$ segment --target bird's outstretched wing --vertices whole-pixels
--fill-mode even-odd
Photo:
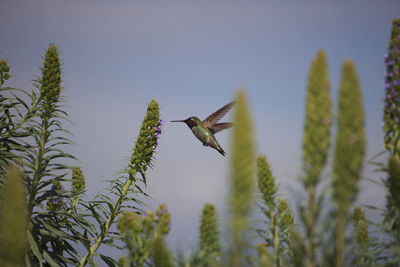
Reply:
[[[224,123],[217,123],[213,125],[210,129],[213,134],[214,134],[222,130],[229,128],[233,126],[233,123],[226,122]]]
[[[225,116],[228,111],[232,108],[235,103],[235,101],[229,103],[210,115],[203,121],[206,127],[210,129],[224,116]]]

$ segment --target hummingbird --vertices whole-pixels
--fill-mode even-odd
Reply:
[[[202,142],[204,146],[209,146],[215,149],[224,156],[226,154],[216,139],[214,134],[225,129],[232,127],[234,123],[227,122],[221,123],[217,123],[233,106],[235,104],[235,100],[226,105],[221,108],[207,117],[206,119],[202,121],[197,117],[193,116],[188,118],[184,120],[174,120],[170,122],[184,122],[191,130],[196,137]]]

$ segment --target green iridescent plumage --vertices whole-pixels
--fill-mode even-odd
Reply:
[[[236,102],[231,102],[218,110],[212,114],[202,121],[197,117],[191,117],[185,120],[175,120],[170,122],[182,122],[186,123],[196,137],[202,142],[204,146],[209,146],[217,150],[220,154],[224,156],[226,154],[216,139],[214,134],[222,130],[232,127],[234,125],[231,123],[217,123],[233,106]]]

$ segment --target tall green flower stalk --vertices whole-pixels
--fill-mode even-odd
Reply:
[[[258,231],[260,235],[264,240],[266,245],[273,248],[274,253],[272,258],[275,266],[285,266],[285,263],[283,259],[285,255],[289,251],[290,241],[289,241],[291,229],[293,225],[293,218],[287,201],[283,199],[277,199],[276,195],[278,189],[268,163],[265,156],[259,155],[257,158],[257,168],[258,188],[262,196],[263,203],[259,206],[267,218],[266,223],[268,230],[260,229]]]
[[[357,195],[358,191],[358,185],[361,175],[362,166],[364,158],[365,146],[364,111],[361,92],[356,71],[355,64],[350,60],[346,60],[343,64],[339,91],[338,116],[337,121],[338,125],[334,155],[333,178],[333,200],[337,206],[336,225],[336,241],[335,256],[336,266],[343,266],[344,262],[345,242],[345,233],[351,206]]]
[[[100,224],[100,232],[94,233],[95,237],[95,242],[91,246],[87,242],[83,245],[88,248],[88,252],[81,260],[79,266],[83,266],[91,261],[96,252],[99,247],[109,235],[109,231],[116,218],[120,213],[124,203],[131,200],[136,203],[141,203],[134,197],[143,192],[139,185],[139,179],[136,175],[140,173],[142,177],[142,181],[146,186],[146,176],[145,172],[148,166],[152,166],[153,155],[158,144],[158,139],[161,132],[162,122],[159,117],[159,107],[156,101],[152,99],[147,108],[147,112],[142,124],[129,164],[126,170],[126,175],[112,181],[112,188],[110,193],[117,196],[117,201],[113,202],[107,195],[99,195],[100,201],[92,201],[87,207]],[[105,214],[102,210],[108,210]],[[128,196],[129,192],[133,196]],[[102,216],[103,213],[106,217]],[[136,209],[139,210],[138,206]]]
[[[355,240],[357,245],[355,251],[356,258],[354,262],[357,266],[362,267],[372,266],[373,262],[372,257],[370,250],[370,239],[368,231],[368,225],[365,216],[364,212],[361,207],[356,206],[353,211],[353,224],[355,231]]]
[[[383,129],[385,133],[384,142],[386,149],[393,153],[400,154],[400,18],[398,18],[393,21],[391,35],[387,53],[385,56],[385,63],[386,69],[384,81],[385,87],[384,115],[383,116],[384,124]]]
[[[316,265],[316,249],[318,245],[318,235],[316,231],[320,213],[320,206],[321,200],[317,199],[316,188],[320,181],[323,168],[326,162],[331,141],[331,126],[332,122],[330,85],[328,75],[326,55],[324,51],[320,50],[312,62],[308,78],[306,101],[306,106],[304,130],[303,143],[303,168],[304,174],[302,182],[307,194],[307,199],[306,206],[301,208],[301,218],[305,228],[305,248],[306,254],[301,261],[306,265],[312,267]]]
[[[200,229],[200,249],[204,251],[206,255],[211,258],[215,258],[220,255],[220,251],[219,234],[218,223],[217,212],[213,204],[207,203],[204,207],[202,211]]]
[[[28,249],[27,235],[28,227],[28,219],[26,211],[26,193],[22,175],[20,171],[15,166],[11,166],[6,177],[5,183],[2,188],[1,196],[0,217],[0,265],[5,267],[24,266],[24,257]]]
[[[46,146],[49,140],[49,120],[55,115],[54,112],[57,104],[61,89],[61,69],[57,49],[54,44],[50,44],[45,56],[44,64],[42,70],[42,76],[40,82],[40,97],[42,101],[43,109],[40,115],[42,119],[41,124],[40,138],[37,145],[38,147],[34,164],[32,181],[30,181],[31,185],[28,205],[28,213],[32,214],[33,209],[36,204],[35,200],[40,180],[45,176],[46,164],[45,152]]]
[[[266,241],[268,245],[273,247],[274,251],[274,261],[277,267],[282,266],[282,261],[280,245],[280,241],[278,231],[276,207],[275,195],[277,191],[275,184],[275,178],[273,177],[265,156],[261,155],[257,157],[257,169],[258,187],[260,192],[261,192],[265,207],[264,213],[265,213],[268,219],[267,223],[269,223],[269,234]]]
[[[383,119],[384,123],[383,129],[385,134],[384,139],[384,144],[390,155],[388,161],[388,176],[386,184],[388,190],[387,201],[387,213],[385,219],[386,229],[393,238],[393,242],[391,245],[392,251],[397,259],[397,265],[400,266],[400,200],[399,196],[400,184],[400,18],[393,20],[391,34],[387,53],[384,60],[386,68],[384,80],[385,88],[384,113]]]
[[[243,266],[245,250],[247,242],[246,231],[249,225],[249,221],[248,216],[250,215],[253,196],[255,167],[254,156],[254,139],[251,120],[245,92],[239,91],[236,96],[237,104],[234,114],[234,120],[235,126],[233,130],[232,145],[232,151],[230,189],[229,202],[231,214],[230,221],[231,241],[231,245],[229,257],[229,266],[236,267]]]

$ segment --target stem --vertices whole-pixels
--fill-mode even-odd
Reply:
[[[315,197],[314,186],[310,185],[307,190],[308,194],[308,212],[306,218],[306,229],[307,239],[306,252],[308,260],[306,264],[306,266],[310,267],[314,267],[315,265],[315,261],[314,257],[315,253],[314,240],[315,212]]]
[[[35,165],[33,178],[32,183],[32,189],[30,190],[30,194],[28,204],[28,212],[29,216],[31,216],[33,211],[35,196],[36,197],[38,182],[39,184],[41,170],[42,166],[43,156],[47,139],[48,122],[49,121],[46,120],[42,121],[41,135],[41,138],[39,144],[39,149],[36,155],[36,161]]]
[[[276,264],[277,267],[281,267],[282,264],[280,254],[279,244],[280,242],[278,232],[278,228],[276,224],[274,209],[274,207],[270,207],[270,216],[271,230],[273,238],[273,243],[275,256]]]
[[[94,244],[90,249],[90,250],[81,260],[79,266],[82,267],[85,265],[87,260],[89,256],[94,254],[104,239],[106,237],[110,227],[114,221],[115,218],[118,214],[119,213],[122,202],[125,197],[132,182],[136,173],[136,171],[132,174],[129,175],[131,176],[127,180],[123,188],[122,192],[117,201],[112,212],[105,225],[104,229],[97,238],[95,243]]]

